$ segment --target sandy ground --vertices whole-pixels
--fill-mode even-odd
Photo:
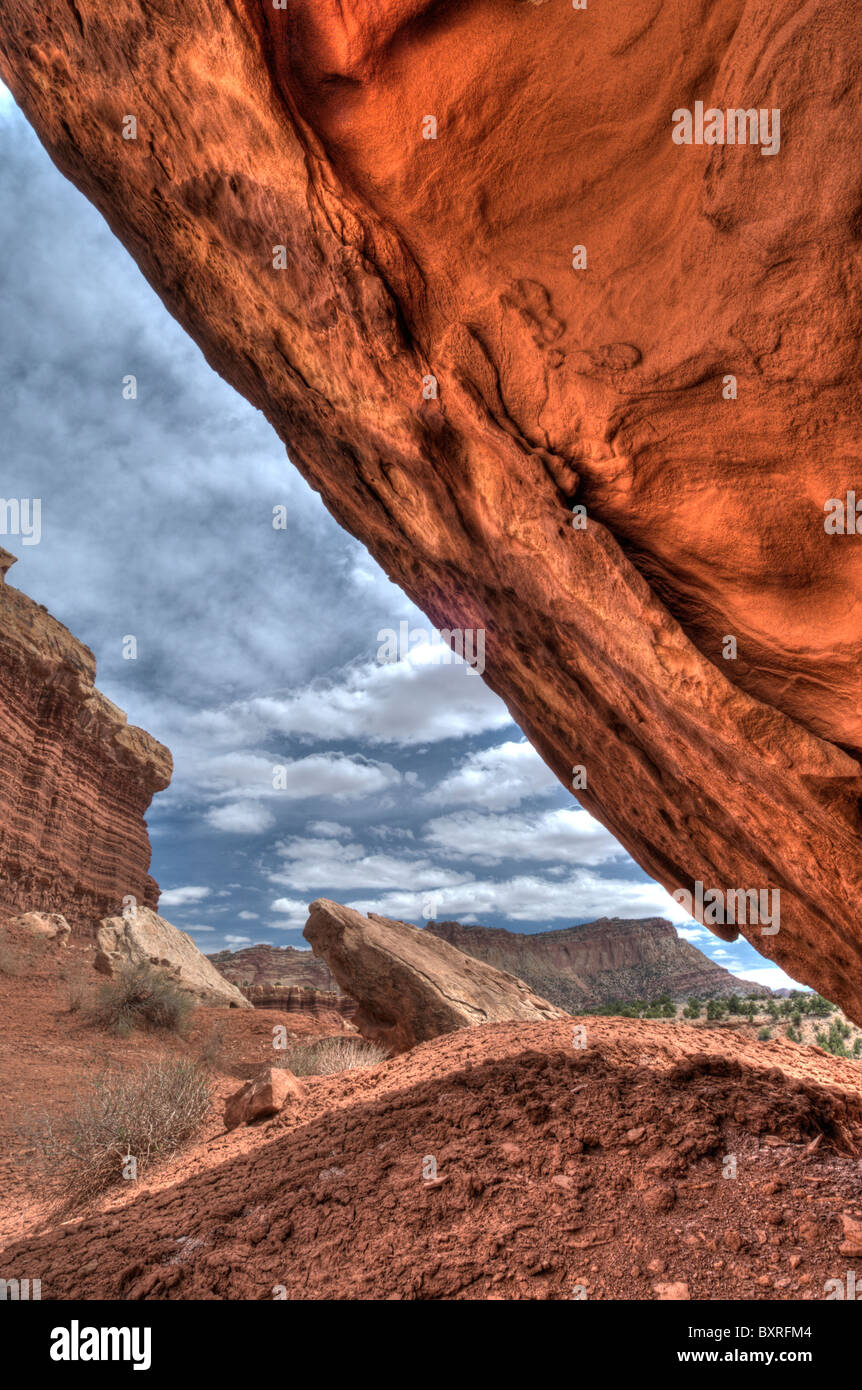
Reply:
[[[45,952],[18,978],[0,977],[0,1004],[5,1038],[0,1075],[4,1095],[0,1277],[42,1278],[42,1298],[550,1299],[561,1298],[823,1299],[826,1284],[862,1263],[862,1071],[858,1065],[782,1039],[761,1043],[728,1029],[602,1018],[544,1024],[490,1025],[435,1040],[369,1070],[304,1081],[307,1095],[272,1120],[225,1134],[220,1103],[247,1076],[272,1059],[272,1026],[281,1021],[296,1037],[338,1032],[338,1021],[262,1012],[200,1010],[190,1039],[165,1043],[146,1033],[122,1042],[97,1033],[67,1008],[59,972],[90,980],[90,947]],[[132,1067],[164,1051],[216,1055],[210,1040],[220,1031],[213,1110],[200,1136],[174,1158],[72,1221],[58,1222],[30,1170],[22,1125],[40,1106],[58,1115],[101,1066]]]

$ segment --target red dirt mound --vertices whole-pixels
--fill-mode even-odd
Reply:
[[[43,1297],[232,1299],[433,1298],[824,1298],[824,1285],[853,1267],[853,1243],[846,1235],[860,1216],[858,1149],[862,1148],[862,1091],[859,1067],[788,1043],[760,1044],[682,1025],[589,1019],[586,1049],[573,1048],[573,1023],[491,1025],[434,1040],[370,1071],[308,1081],[306,1102],[249,1135],[255,1147],[115,1210],[23,1240],[0,1255],[0,1276],[41,1277]]]

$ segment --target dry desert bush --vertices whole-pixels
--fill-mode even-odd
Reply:
[[[128,968],[101,988],[87,1018],[97,1026],[127,1037],[136,1026],[180,1034],[184,1034],[194,1007],[193,1000],[162,973],[145,964],[138,964]]]
[[[349,1070],[372,1067],[387,1059],[389,1054],[383,1047],[359,1038],[339,1036],[333,1036],[308,1043],[296,1043],[280,1054],[276,1065],[289,1069],[295,1076],[321,1076],[334,1074]]]
[[[41,1172],[40,1183],[64,1210],[74,1210],[89,1203],[126,1178],[137,1177],[157,1159],[169,1157],[201,1127],[211,1105],[211,1081],[205,1069],[189,1059],[160,1059],[133,1073],[104,1073],[78,1101],[70,1115],[57,1120],[46,1117],[31,1125]]]

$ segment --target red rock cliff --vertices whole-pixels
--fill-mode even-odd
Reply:
[[[131,895],[144,905],[156,908],[160,890],[148,871],[151,853],[144,815],[155,792],[169,785],[173,765],[168,750],[142,730],[128,725],[124,714],[94,687],[96,664],[92,653],[42,607],[5,583],[5,574],[14,559],[0,550],[0,895],[3,909],[61,912],[73,926],[84,928],[121,911],[124,896]]]
[[[438,627],[486,629],[486,679],[563,782],[581,765],[589,779],[579,796],[655,878],[670,888],[780,889],[781,931],[742,927],[755,947],[862,1019],[862,796],[860,672],[862,541],[824,531],[824,504],[858,485],[862,324],[858,0],[662,0],[590,5],[512,0],[294,0],[282,10],[263,0],[211,5],[199,0],[5,0],[0,18],[0,72],[55,160],[98,207],[211,363],[271,419],[309,483]],[[702,101],[715,108],[782,112],[780,148],[674,143],[672,114]],[[587,529],[572,527],[572,504],[586,507]],[[137,138],[122,138],[131,113]]]

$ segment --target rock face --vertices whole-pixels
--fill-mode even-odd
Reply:
[[[348,1016],[355,1012],[356,1003],[338,991],[332,974],[325,962],[315,957],[311,951],[260,943],[234,952],[227,950],[209,954],[207,958],[225,979],[236,985],[255,1008],[267,1008],[318,1015],[336,1013]]]
[[[139,908],[127,916],[113,917],[102,921],[97,932],[98,952],[94,961],[95,968],[103,974],[112,975],[132,965],[147,963],[165,970],[182,989],[194,996],[199,1003],[244,1008],[253,1007],[237,988],[223,978],[198,949],[191,937],[177,928],[148,908]]]
[[[306,478],[439,629],[486,631],[485,677],[563,782],[581,767],[579,798],[667,888],[780,889],[781,931],[742,924],[753,945],[861,1020],[862,708],[859,698],[862,550],[856,533],[828,534],[824,510],[858,484],[860,326],[860,71],[855,0],[713,0],[693,15],[687,0],[600,5],[384,0],[374,5],[296,0],[284,9],[250,0],[215,8],[198,0],[145,0],[6,1],[0,21],[0,72],[60,168],[91,198],[213,365],[271,419]],[[765,114],[773,144],[676,144],[674,113],[697,105]]]
[[[73,927],[82,927],[120,909],[127,894],[154,908],[158,901],[158,886],[148,873],[151,852],[144,816],[154,793],[168,785],[173,767],[168,750],[142,730],[128,725],[125,714],[96,690],[94,655],[38,604],[5,583],[5,574],[15,558],[0,550],[0,890],[0,905],[20,912],[62,913]]]
[[[273,1009],[281,1012],[310,1014],[316,1016],[339,1014],[346,1018],[352,1016],[357,1008],[355,1002],[339,992],[318,990],[313,988],[303,987],[257,985],[249,987],[241,987],[241,991],[255,1009]]]
[[[360,1005],[352,1020],[362,1035],[399,1053],[431,1038],[463,1028],[491,1022],[548,1020],[564,1016],[565,1011],[534,994],[523,981],[474,959],[416,927],[373,914],[365,915],[324,898],[310,904],[310,915],[303,933],[316,953],[324,958],[341,986]]]
[[[693,945],[679,938],[672,924],[663,918],[630,920],[604,919],[586,925],[528,935],[452,922],[429,923],[425,929],[469,955],[519,976],[540,994],[571,1013],[619,1001],[653,999],[668,993],[676,1002],[694,996],[702,999],[730,995],[770,995],[768,988],[740,979],[713,962]]]
[[[208,954],[207,958],[223,976],[237,986],[270,988],[293,987],[311,988],[321,991],[333,991],[335,984],[332,974],[325,962],[315,957],[311,951],[262,943],[235,951],[225,950]]]

